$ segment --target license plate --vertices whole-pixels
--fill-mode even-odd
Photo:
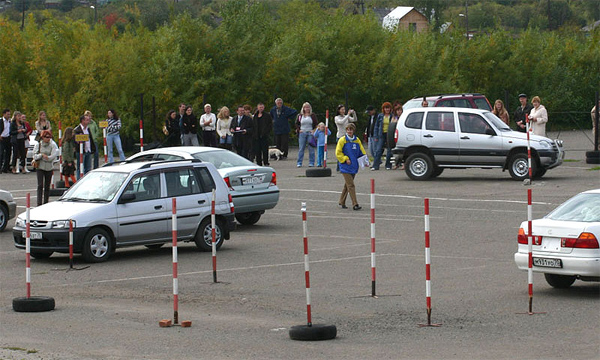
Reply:
[[[42,239],[42,233],[38,232],[30,232],[30,239],[33,239],[38,240]],[[22,233],[22,237],[24,238],[28,237],[25,235],[27,235],[26,231],[23,231]]]
[[[256,175],[258,176],[247,177],[241,178],[242,185],[255,185],[263,183],[265,176],[266,175]]]
[[[562,263],[561,259],[557,259],[539,258],[534,257],[533,260],[533,265],[540,267],[561,268],[562,268]]]

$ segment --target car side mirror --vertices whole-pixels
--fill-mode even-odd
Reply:
[[[119,204],[123,204],[125,203],[130,202],[136,199],[136,195],[132,193],[124,193],[120,198],[118,202]]]
[[[493,129],[488,128],[485,130],[485,134],[488,135],[492,135],[492,136],[496,135]]]

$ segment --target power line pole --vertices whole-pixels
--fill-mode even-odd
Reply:
[[[27,0],[22,0],[22,20],[21,31],[25,30],[24,29],[25,12],[25,1]]]

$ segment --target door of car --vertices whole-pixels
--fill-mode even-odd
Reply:
[[[176,198],[176,205],[178,236],[180,238],[190,238],[194,236],[200,222],[204,218],[210,215],[211,209],[211,197],[212,188],[208,188],[203,185],[202,172],[208,172],[208,176],[212,176],[205,167],[188,167],[164,172],[168,201],[167,207],[170,215],[172,212],[172,198]],[[168,227],[172,226],[172,221],[168,221]]]
[[[458,114],[460,130],[460,162],[464,164],[483,165],[503,165],[506,156],[506,152],[503,148],[503,144],[502,137],[498,135],[491,125],[479,114],[459,112]]]
[[[433,153],[438,164],[453,164],[459,162],[459,148],[458,133],[456,127],[454,116],[454,112],[448,111],[429,111],[426,116],[425,127],[422,133],[422,144],[429,148]]]
[[[117,241],[121,243],[146,243],[150,241],[161,240],[168,240],[170,237],[170,233],[167,227],[167,200],[162,196],[161,189],[161,178],[159,172],[141,174],[132,178],[129,182],[121,197],[126,194],[131,194],[135,195],[135,199],[124,203],[117,203],[118,228]]]

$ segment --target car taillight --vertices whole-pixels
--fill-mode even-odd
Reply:
[[[224,180],[230,191],[233,191],[234,190],[231,185],[230,180],[230,178],[229,177],[225,177]]]
[[[232,198],[232,196],[233,195],[229,194],[228,197],[230,209],[230,213],[234,213],[234,206]]]
[[[519,231],[517,239],[518,243],[521,244],[528,245],[528,237],[523,228],[520,228]],[[541,236],[534,236],[536,235],[532,236],[532,245],[541,245],[543,237]]]
[[[599,243],[595,236],[591,233],[584,232],[579,235],[579,238],[561,238],[561,247],[566,248],[586,248],[595,249],[599,248]]]
[[[275,172],[272,173],[271,183],[270,181],[270,186],[278,185],[277,184],[277,177]]]
[[[398,141],[398,134],[399,132],[397,128],[394,133],[394,142],[397,143]]]

